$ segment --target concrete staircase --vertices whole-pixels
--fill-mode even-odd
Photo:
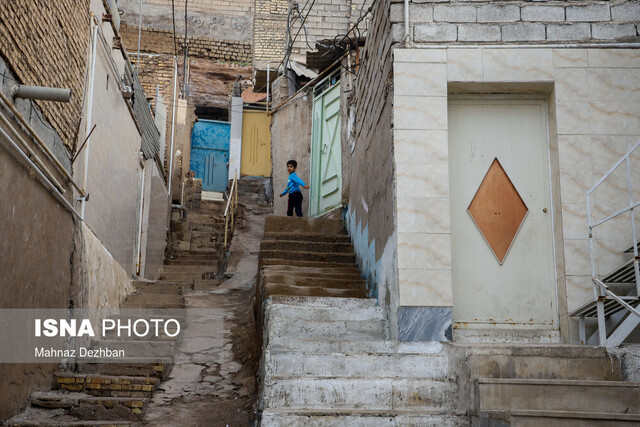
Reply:
[[[620,359],[603,348],[555,345],[551,346],[477,346],[469,347],[467,356],[470,366],[473,405],[472,412],[473,426],[541,426],[545,425],[562,426],[609,426],[640,425],[640,386],[636,383],[623,381],[623,371]]]
[[[143,415],[153,393],[170,372],[172,367],[171,363],[159,362],[150,356],[149,360],[138,363],[107,363],[103,360],[92,363],[76,363],[69,371],[60,371],[54,376],[52,390],[32,393],[29,405],[26,410],[6,422],[10,426],[125,426],[136,425],[143,420]],[[181,317],[185,306],[183,289],[199,290],[216,288],[220,282],[218,276],[224,256],[221,243],[225,225],[221,219],[226,202],[202,202],[197,210],[185,218],[175,213],[172,219],[172,236],[174,240],[169,255],[156,280],[140,280],[134,282],[135,290],[120,305],[120,309],[163,309],[161,313],[171,313],[171,317]],[[176,345],[175,338],[164,336],[152,341],[138,340],[134,342],[121,340],[115,334],[105,337],[99,342],[111,349],[123,348],[129,350],[153,349],[153,354],[171,356]]]
[[[261,395],[262,425],[269,426],[371,426],[394,425],[454,426],[467,424],[468,417],[460,416],[455,404],[456,382],[449,374],[449,361],[439,352],[440,344],[410,348],[399,354],[396,345],[387,339],[387,324],[383,312],[374,299],[367,298],[367,290],[356,265],[353,248],[340,220],[268,217],[260,253],[259,291],[263,302],[263,355],[261,365]]]

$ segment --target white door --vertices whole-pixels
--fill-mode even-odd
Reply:
[[[557,326],[555,280],[548,151],[546,102],[539,100],[508,100],[471,99],[449,101],[449,136],[453,301],[453,318],[456,329],[490,328],[512,329],[543,329]]]

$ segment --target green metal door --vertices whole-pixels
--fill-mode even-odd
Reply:
[[[342,171],[341,156],[340,84],[337,83],[314,99],[313,110],[312,141],[312,158],[310,208],[310,216],[317,216],[334,208],[341,204],[341,175]]]

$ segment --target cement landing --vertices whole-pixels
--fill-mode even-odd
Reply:
[[[255,207],[249,204],[239,218],[230,249],[231,254],[227,264],[225,278],[216,289],[204,291],[185,291],[185,308],[207,308],[207,318],[189,326],[178,350],[176,362],[168,380],[162,383],[146,410],[143,426],[247,426],[255,424],[256,416],[255,408],[257,396],[255,376],[260,357],[254,315],[254,301],[259,247],[264,228],[264,218],[272,210],[267,207]]]

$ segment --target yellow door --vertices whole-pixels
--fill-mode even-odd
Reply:
[[[242,148],[241,159],[241,175],[270,177],[271,171],[270,128],[271,119],[265,112],[247,111],[243,112]]]

